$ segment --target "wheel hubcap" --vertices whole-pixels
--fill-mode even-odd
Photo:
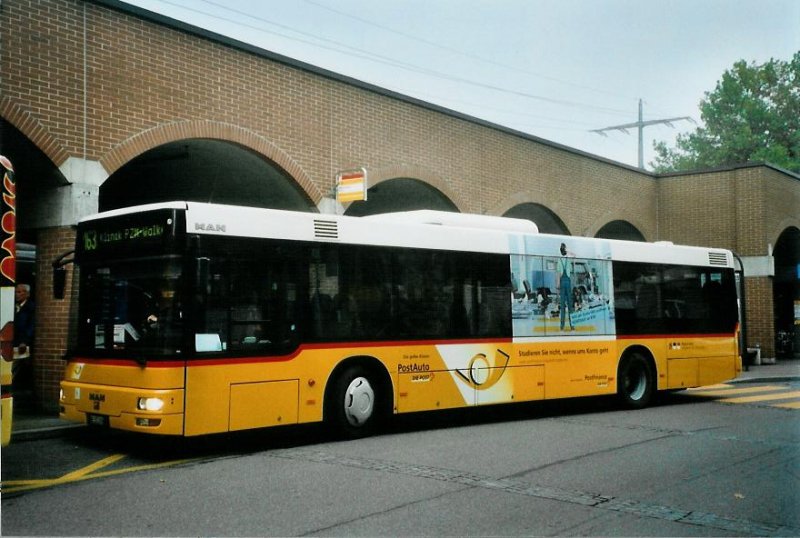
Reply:
[[[632,400],[637,401],[641,399],[644,395],[647,387],[647,382],[646,375],[643,369],[634,367],[629,371],[626,384],[629,396]]]
[[[374,392],[368,380],[363,377],[356,377],[349,385],[345,393],[344,409],[346,418],[351,425],[356,426],[362,425],[373,415],[375,397]]]

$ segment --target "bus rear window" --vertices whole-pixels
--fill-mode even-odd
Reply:
[[[737,320],[736,294],[733,270],[688,266],[648,264],[642,263],[614,262],[615,313],[618,335],[664,334],[733,334]]]

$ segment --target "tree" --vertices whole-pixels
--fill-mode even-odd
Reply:
[[[691,133],[677,135],[675,148],[669,148],[663,140],[655,143],[656,159],[651,164],[656,172],[664,172],[716,167],[747,162],[767,162],[795,172],[800,172],[800,52],[796,52],[788,63],[773,59],[761,65],[747,63],[743,60],[736,62],[730,70],[726,70],[713,92],[706,92],[699,105],[703,125]]]

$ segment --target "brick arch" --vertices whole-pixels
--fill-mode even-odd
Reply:
[[[777,225],[769,236],[771,240],[770,244],[774,247],[777,243],[782,234],[791,228],[796,228],[794,229],[800,230],[800,218],[787,218],[782,221]]]
[[[265,157],[277,165],[295,181],[314,204],[318,204],[322,198],[323,194],[302,167],[285,152],[272,142],[250,130],[231,124],[205,120],[198,120],[163,124],[137,134],[119,144],[101,158],[100,162],[110,175],[131,160],[149,150],[167,143],[196,138],[213,139],[236,143]]]
[[[592,237],[611,239],[621,239],[633,241],[647,241],[642,231],[628,220],[617,219],[608,222],[599,228]],[[600,231],[605,231],[604,235],[600,237]],[[616,230],[610,226],[615,224]]]
[[[528,203],[538,205],[547,209],[562,221],[571,233],[572,228],[566,220],[562,217],[563,209],[560,202],[556,200],[550,200],[549,203],[536,194],[530,191],[519,191],[504,198],[487,212],[487,214],[498,216],[504,215],[513,208],[519,205]]]
[[[385,181],[401,178],[415,179],[424,183],[438,190],[455,205],[459,212],[463,212],[469,205],[451,187],[446,179],[431,171],[420,166],[404,165],[403,164],[374,168],[368,168],[368,179],[370,187],[375,186]]]
[[[487,213],[493,215],[500,216],[504,214],[514,207],[527,203],[537,204],[545,207],[561,218],[561,215],[559,214],[560,204],[557,200],[549,200],[549,204],[534,192],[530,191],[519,191],[505,197],[498,203],[491,208]]]
[[[593,221],[581,235],[588,237],[595,237],[602,227],[614,221],[623,221],[628,223],[638,230],[643,236],[645,241],[653,241],[653,239],[648,238],[647,227],[640,220],[629,215],[620,214],[618,210],[613,211],[609,211]]]
[[[13,125],[35,145],[58,167],[64,164],[70,155],[57,139],[46,129],[34,114],[6,96],[0,99],[0,115]]]

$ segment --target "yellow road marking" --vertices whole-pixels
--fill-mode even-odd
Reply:
[[[698,391],[712,390],[717,389],[722,389],[733,388],[735,385],[727,384],[721,384],[709,385],[705,386],[691,389],[689,389],[689,392]]]
[[[27,480],[8,480],[2,482],[3,491],[8,491],[7,486],[21,486],[36,485],[40,485],[52,482],[53,479],[29,479]]]
[[[800,409],[800,401],[794,401],[796,402],[792,402],[777,404],[776,404],[771,407],[775,407],[789,409]]]
[[[118,475],[126,473],[157,469],[184,464],[200,460],[200,458],[188,458],[190,459],[176,460],[154,464],[149,464],[101,472],[97,473],[85,478],[99,478]]]
[[[800,391],[786,391],[788,387],[769,385],[741,388],[735,388],[735,385],[727,384],[721,384],[689,389],[686,393],[690,395],[704,397],[717,397],[717,403],[740,404],[766,402],[785,400],[800,397]],[[800,409],[800,401],[770,404],[770,406],[788,409]],[[751,396],[741,396],[747,394]]]
[[[718,402],[725,403],[750,403],[768,401],[782,400],[800,397],[800,391],[793,391],[791,392],[786,392],[782,393],[753,396],[732,398],[718,400]]]
[[[58,478],[52,479],[13,480],[4,481],[2,485],[23,485],[49,483],[55,481],[70,481],[85,476],[94,471],[110,465],[125,457],[123,455],[117,454],[102,459],[96,462]]]
[[[26,490],[39,488],[81,480],[87,477],[96,470],[109,466],[126,457],[120,454],[116,454],[102,459],[89,465],[57,478],[53,479],[16,480],[4,481],[2,484],[4,491],[9,492]]]
[[[105,458],[87,466],[67,474],[57,479],[60,481],[70,481],[78,479],[104,467],[111,465],[124,458],[125,456],[121,454],[116,454]]]
[[[25,491],[92,479],[99,478],[140,471],[158,469],[194,461],[200,458],[176,460],[166,462],[129,467],[107,471],[94,472],[119,461],[126,456],[117,454],[105,458],[87,466],[54,479],[11,480],[2,482],[2,491],[6,493]]]
[[[786,386],[771,386],[767,385],[763,386],[742,388],[735,388],[716,390],[704,390],[704,388],[693,390],[688,394],[703,396],[725,396],[739,394],[749,394],[765,392],[771,392],[785,390]]]

